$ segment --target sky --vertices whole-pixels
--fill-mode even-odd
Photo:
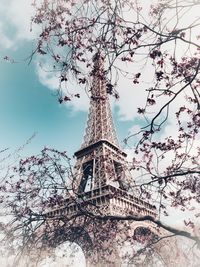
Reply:
[[[84,91],[79,88],[81,99],[76,99],[61,106],[57,101],[56,92],[58,85],[58,79],[43,71],[39,66],[37,57],[34,57],[30,64],[25,59],[30,56],[31,52],[34,47],[34,40],[37,35],[37,28],[30,32],[30,19],[33,13],[31,5],[31,0],[1,0],[0,11],[0,107],[0,119],[1,123],[0,132],[0,150],[8,148],[12,151],[22,146],[34,133],[35,136],[24,149],[19,152],[24,156],[39,153],[44,146],[48,146],[62,150],[67,150],[70,157],[80,146],[83,138],[89,104],[89,100]],[[137,130],[140,125],[137,112],[137,107],[143,107],[144,103],[144,88],[149,86],[148,81],[151,81],[151,73],[148,68],[142,72],[145,77],[145,83],[133,85],[130,79],[120,79],[117,85],[117,89],[121,95],[118,101],[111,99],[115,123],[119,140],[123,148],[123,139],[130,133]],[[11,63],[2,59],[6,56],[14,59],[17,63]],[[71,84],[72,89],[76,88],[77,84]]]
[[[86,113],[76,112],[72,112],[71,108],[58,103],[55,92],[49,90],[47,86],[43,85],[39,79],[37,71],[37,66],[34,60],[28,65],[28,62],[23,60],[31,54],[33,41],[29,34],[30,16],[26,13],[27,17],[26,24],[27,28],[24,34],[20,33],[22,24],[24,26],[24,21],[17,20],[13,22],[9,19],[10,13],[15,13],[12,15],[19,18],[23,15],[20,10],[15,9],[15,5],[16,1],[10,1],[11,7],[5,15],[5,20],[0,22],[1,27],[0,36],[0,90],[1,95],[0,102],[0,119],[1,123],[0,144],[0,148],[5,148],[16,149],[24,144],[34,133],[36,134],[28,146],[24,148],[23,154],[38,153],[45,146],[49,146],[57,148],[61,150],[66,150],[69,148],[70,153],[79,147],[81,136],[81,130],[83,130],[86,117]],[[15,59],[18,63],[13,63],[7,62],[1,59],[7,55]],[[0,13],[2,19],[3,7],[1,4]],[[2,40],[8,40],[7,43]],[[71,138],[73,135],[73,143]],[[7,23],[4,21],[10,21]]]
[[[30,64],[25,59],[30,55],[33,48],[34,35],[30,30],[30,19],[32,11],[30,5],[30,0],[20,0],[16,1],[12,0],[1,0],[0,11],[0,104],[0,119],[1,123],[0,132],[0,150],[7,148],[12,151],[24,145],[31,136],[35,134],[34,138],[20,152],[22,156],[30,155],[39,153],[44,146],[49,146],[61,150],[68,150],[70,157],[80,146],[82,141],[87,118],[89,100],[82,89],[81,93],[81,98],[69,103],[60,105],[57,100],[56,93],[58,82],[54,77],[50,77],[41,70],[37,63],[37,58],[34,58]],[[115,102],[114,113],[115,122],[120,142],[125,138],[132,126],[132,120],[137,108],[133,108],[134,101],[128,105],[126,97],[127,92],[122,93],[120,101]],[[14,59],[16,63],[12,63],[3,59],[6,56]]]

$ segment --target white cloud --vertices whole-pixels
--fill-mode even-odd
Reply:
[[[0,21],[0,48],[3,48],[8,49],[12,47],[13,45],[13,41],[7,36],[6,35],[3,30],[3,25]]]
[[[62,86],[62,90],[68,97],[72,96],[72,101],[67,102],[66,105],[71,107],[72,108],[72,114],[74,113],[73,112],[82,111],[88,111],[89,105],[89,98],[85,91],[84,92],[84,88],[79,85],[74,81],[74,83],[72,79],[72,81],[67,83],[66,88]],[[45,86],[54,91],[56,91],[59,87],[59,73],[57,76],[55,72],[52,72],[48,71],[49,67],[48,61],[42,65],[42,67],[38,64],[36,64],[36,71],[38,75],[40,82]],[[74,97],[74,94],[80,94],[80,98]]]
[[[0,11],[0,18],[1,16],[0,26],[1,48],[6,48],[4,49],[11,48],[16,49],[16,48],[20,42],[20,41],[27,40],[33,40],[37,33],[38,28],[34,26],[34,31],[30,31],[31,22],[31,18],[34,13],[34,10],[32,4],[31,6],[32,0],[1,0]]]
[[[134,85],[132,81],[125,78],[121,78],[117,86],[118,87],[117,89],[120,95],[120,98],[118,102],[116,102],[116,105],[119,109],[118,115],[121,120],[132,120],[138,115],[137,112],[137,108],[139,107],[143,107],[144,105],[144,101],[146,93],[144,87],[144,85],[140,84]]]
[[[37,61],[36,63],[36,71],[38,76],[41,83],[49,88],[49,89],[54,90],[58,89],[59,84],[59,80],[58,77],[56,77],[55,73],[49,72],[48,69],[47,63],[45,64],[41,67],[39,63]]]
[[[31,17],[34,13],[33,7],[31,5],[32,0],[12,0],[7,8],[6,12],[6,16],[11,25],[13,25],[15,27],[16,31],[15,38],[18,39],[23,39],[30,40],[34,37],[34,33],[31,33],[30,31]]]

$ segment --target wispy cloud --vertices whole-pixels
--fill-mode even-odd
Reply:
[[[71,80],[71,82],[67,82],[66,86],[62,86],[62,89],[63,93],[70,97],[71,97],[72,101],[69,101],[65,104],[72,109],[72,115],[74,113],[73,112],[82,111],[88,111],[89,105],[89,98],[83,87],[76,83],[76,81]],[[42,84],[47,87],[51,90],[55,91],[58,90],[59,86],[59,74],[55,72],[49,71],[49,64],[47,60],[46,62],[42,64],[42,66],[38,63],[36,63],[36,71],[39,79]],[[81,98],[74,97],[75,94],[79,94]]]
[[[1,40],[0,42],[1,48],[6,48],[4,49],[11,48],[16,49],[16,48],[20,43],[20,42],[25,40],[29,41],[34,39],[37,33],[37,28],[36,26],[34,31],[30,31],[31,27],[31,18],[34,14],[34,10],[31,4],[32,0],[1,0],[0,11],[0,15],[1,19],[0,24],[0,34]]]
[[[1,50],[3,48],[8,49],[12,47],[14,43],[8,36],[7,37],[3,29],[3,25],[0,21],[0,46]]]

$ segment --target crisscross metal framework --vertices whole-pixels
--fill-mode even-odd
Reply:
[[[90,191],[108,184],[112,184],[118,188],[125,189],[131,178],[126,161],[126,154],[120,149],[113,121],[107,90],[107,85],[106,74],[104,68],[104,61],[103,56],[99,53],[97,53],[94,58],[94,63],[93,70],[91,74],[93,79],[91,89],[90,106],[84,140],[80,150],[74,154],[77,158],[76,169],[76,176],[78,191],[80,193]]]

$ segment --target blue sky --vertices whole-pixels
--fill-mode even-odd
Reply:
[[[51,91],[40,83],[37,76],[34,63],[29,65],[25,62],[13,64],[1,61],[0,68],[0,90],[1,94],[0,103],[0,112],[1,130],[0,147],[3,148],[8,147],[12,149],[23,145],[35,132],[36,135],[29,145],[26,147],[24,152],[37,153],[46,145],[63,150],[69,150],[70,154],[79,146],[86,118],[86,112],[80,112],[72,113],[70,109],[66,106],[59,104],[55,95],[55,92]],[[15,52],[16,56],[20,51],[16,50]],[[25,49],[26,53],[29,53],[28,49]],[[28,42],[25,46],[29,46]],[[20,48],[24,50],[24,46]],[[9,51],[4,51],[8,53]]]
[[[13,150],[23,145],[35,132],[36,134],[29,145],[24,148],[22,155],[28,155],[38,153],[44,146],[48,146],[56,148],[60,150],[67,150],[71,156],[74,151],[78,149],[82,141],[87,117],[87,107],[85,111],[75,110],[72,105],[59,105],[54,91],[43,85],[38,78],[35,60],[29,65],[23,59],[31,53],[32,41],[18,43],[17,49],[1,49],[1,58],[7,55],[16,59],[19,63],[11,63],[1,59],[0,64],[0,119],[1,123],[0,142],[0,149],[7,148]],[[128,129],[132,125],[130,121],[119,121],[115,111],[115,120],[118,131],[119,139],[121,140],[127,135]],[[82,101],[81,97],[78,101]]]
[[[60,150],[68,150],[70,156],[80,147],[83,137],[86,122],[88,106],[88,97],[84,94],[84,90],[81,91],[81,98],[73,101],[64,105],[59,104],[55,95],[55,91],[58,82],[55,77],[50,77],[39,68],[37,64],[37,58],[34,58],[29,66],[23,59],[29,56],[33,48],[33,44],[34,40],[37,35],[37,27],[30,33],[30,19],[33,12],[31,5],[31,0],[1,0],[0,11],[0,91],[1,95],[0,100],[0,119],[1,123],[0,134],[0,150],[7,147],[13,150],[21,146],[36,132],[36,135],[29,145],[22,151],[22,155],[28,155],[38,153],[45,145],[56,148]],[[114,115],[119,141],[121,142],[133,128],[137,130],[139,121],[135,119],[137,115],[137,107],[144,105],[144,89],[142,84],[133,86],[131,81],[123,79],[119,81],[118,88],[120,95],[120,100],[117,102],[113,100],[114,104]],[[4,55],[14,58],[18,63],[12,64],[3,60]],[[73,84],[72,89],[77,86]]]

